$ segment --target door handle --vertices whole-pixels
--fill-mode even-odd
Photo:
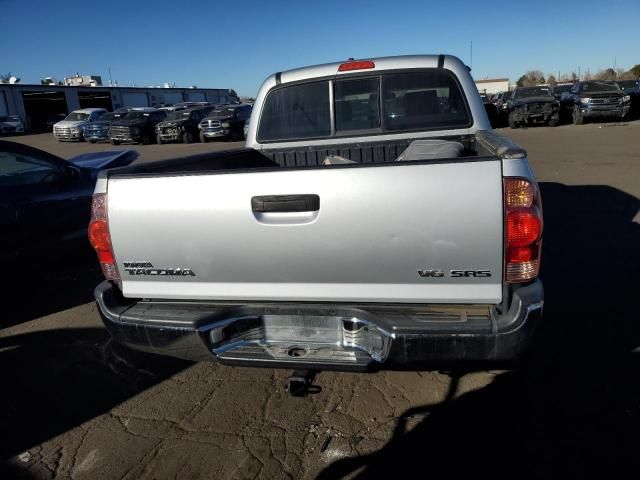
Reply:
[[[301,194],[299,195],[284,195],[256,196],[251,198],[251,205],[252,211],[256,213],[279,212],[301,212],[318,211],[320,207],[320,197],[315,194]]]

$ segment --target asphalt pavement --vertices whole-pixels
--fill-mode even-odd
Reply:
[[[0,318],[0,418],[4,475],[0,478],[147,479],[181,478],[246,479],[431,478],[449,476],[529,478],[632,477],[639,471],[638,436],[640,429],[640,363],[634,350],[640,347],[640,318],[635,300],[639,290],[640,252],[640,122],[501,130],[528,150],[530,161],[541,186],[545,218],[542,275],[546,291],[544,319],[529,356],[513,368],[482,365],[447,366],[446,370],[381,372],[373,374],[320,373],[315,380],[321,391],[306,398],[290,398],[284,389],[289,370],[228,368],[209,362],[195,364],[128,351],[112,342],[102,327],[91,293],[101,277],[92,252],[86,250],[71,258],[58,258],[46,271],[18,277],[3,289],[3,312]],[[139,146],[142,162],[242,146],[238,143],[217,142],[208,144]],[[16,137],[21,141],[65,157],[112,147],[108,145],[60,144],[47,134]]]

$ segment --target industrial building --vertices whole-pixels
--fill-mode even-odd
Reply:
[[[495,79],[488,79],[474,80],[479,92],[488,95],[497,93],[503,91],[509,91],[509,78],[499,78]]]
[[[106,86],[89,87],[50,85],[0,84],[0,116],[9,115],[19,115],[29,130],[45,129],[48,121],[57,116],[82,108],[105,108],[110,111],[123,107],[150,107],[187,101],[206,101],[214,103],[228,103],[231,97],[229,89],[181,88],[125,87]]]

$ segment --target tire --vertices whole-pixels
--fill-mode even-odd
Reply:
[[[201,143],[207,143],[207,137],[206,137],[202,134],[200,134],[199,137]]]
[[[151,143],[151,139],[149,134],[143,134],[141,138],[141,139],[140,143],[144,145],[148,145]]]
[[[110,143],[113,145],[120,145],[121,142],[116,140],[112,140],[114,139],[110,140]]]
[[[90,138],[89,143],[94,144],[96,143],[96,140],[92,139],[91,140]]]
[[[580,106],[574,106],[574,108],[572,114],[572,121],[574,125],[582,125],[584,122],[584,117],[579,107]]]
[[[555,127],[559,125],[559,118],[552,118],[548,120],[547,125],[551,127]]]
[[[188,131],[184,133],[182,137],[182,141],[184,144],[188,144],[193,143],[193,139],[194,140],[192,132]]]
[[[518,123],[515,118],[515,112],[510,112],[508,116],[508,124],[510,128],[515,129],[519,127]]]
[[[156,136],[156,140],[157,144],[162,145],[163,143],[161,136],[159,134],[157,135]]]

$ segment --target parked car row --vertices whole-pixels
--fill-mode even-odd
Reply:
[[[632,112],[639,113],[640,99],[640,86],[638,81],[608,81],[594,80],[548,86],[519,87],[507,92],[499,92],[485,100],[485,107],[495,126],[507,124],[512,128],[541,123],[556,127],[561,121],[570,122],[576,125],[583,124],[586,120],[596,118],[611,118],[619,120],[626,120]]]
[[[180,104],[166,105],[159,108],[146,107],[121,109],[111,112],[101,108],[80,109],[71,113],[63,120],[54,125],[53,133],[58,141],[88,141],[92,143],[109,141],[116,146],[122,143],[159,144],[172,142],[191,143],[199,140],[205,142],[213,138],[223,138],[231,140],[237,140],[245,138],[244,127],[249,120],[252,106],[247,104],[214,105],[204,102],[185,102]]]

